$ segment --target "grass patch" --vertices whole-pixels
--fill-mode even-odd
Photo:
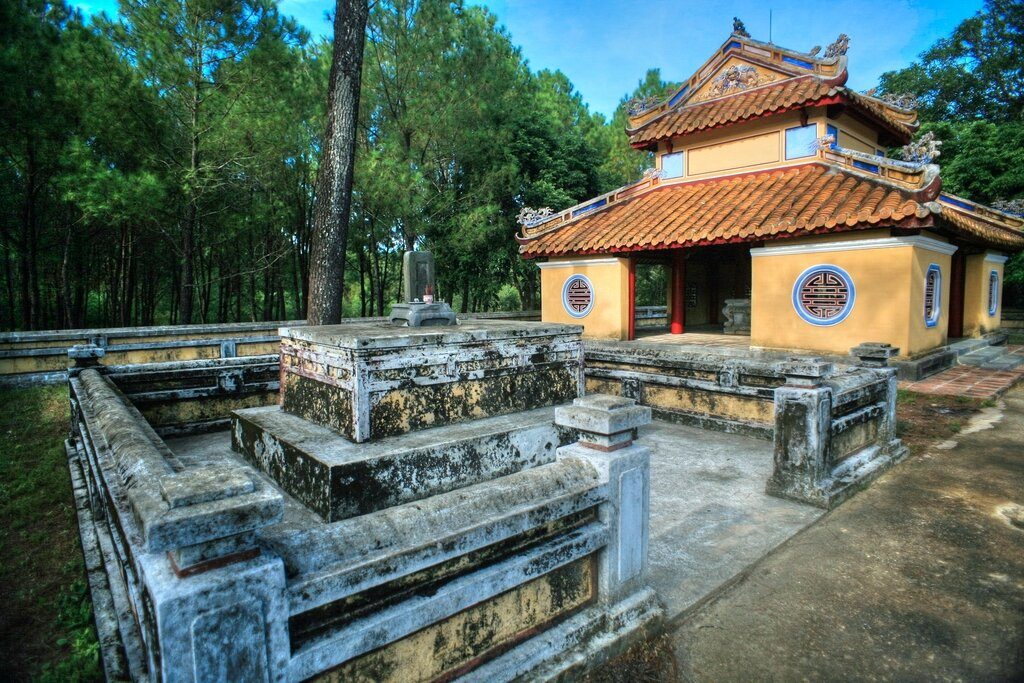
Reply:
[[[0,391],[0,520],[0,583],[3,587],[4,610],[0,611],[0,679],[15,681],[97,681],[102,679],[97,641],[93,625],[70,482],[63,444],[68,427],[67,388],[60,386]]]

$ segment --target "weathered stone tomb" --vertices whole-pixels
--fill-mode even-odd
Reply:
[[[546,680],[595,663],[659,618],[661,608],[645,584],[649,509],[649,451],[633,442],[637,427],[650,420],[650,410],[622,397],[580,396],[583,380],[580,328],[536,323],[479,322],[448,328],[396,328],[385,324],[282,330],[281,405],[236,410],[232,417],[232,448],[217,433],[178,439],[170,449],[100,366],[73,371],[70,383],[74,423],[68,447],[94,593],[100,597],[97,612],[109,678],[171,681],[244,680]]]

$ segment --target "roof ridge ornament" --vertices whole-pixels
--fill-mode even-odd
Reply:
[[[916,111],[919,106],[919,101],[917,96],[912,93],[907,92],[901,93],[887,93],[879,94],[877,86],[864,91],[861,94],[881,101],[895,108],[902,109],[908,111]]]
[[[836,136],[832,134],[828,134],[817,138],[816,138],[813,144],[815,150],[832,149],[837,149],[837,143]]]
[[[545,207],[537,209],[525,206],[518,212],[517,221],[522,227],[533,227],[542,223],[551,218],[554,214],[553,210],[549,207]]]
[[[749,38],[751,37],[745,26],[744,22],[737,17],[734,16],[733,21],[733,26],[732,33],[744,37]]]
[[[1013,199],[1000,199],[993,202],[991,207],[1003,213],[1019,218],[1024,216],[1024,198],[1017,198]]]
[[[940,156],[941,152],[942,141],[936,138],[933,131],[928,131],[922,135],[916,140],[907,145],[903,146],[900,150],[901,159],[908,162],[923,164],[929,163]]]
[[[836,40],[828,45],[825,49],[824,58],[828,59],[846,55],[849,48],[850,39],[848,35],[844,33],[841,33]]]
[[[625,104],[627,113],[631,117],[637,117],[658,106],[664,101],[664,97],[650,96],[643,96],[645,97],[632,98]]]

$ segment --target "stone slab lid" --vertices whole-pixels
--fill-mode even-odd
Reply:
[[[282,327],[279,331],[281,337],[299,340],[323,346],[355,350],[401,348],[475,343],[483,341],[525,339],[558,335],[581,335],[583,326],[537,322],[489,320],[470,320],[460,322],[458,326],[409,328],[395,326],[385,322],[344,323],[337,325],[289,327]]]

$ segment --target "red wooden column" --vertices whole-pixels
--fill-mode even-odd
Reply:
[[[670,334],[683,334],[685,329],[685,250],[679,249],[673,255],[672,280],[672,295],[670,319]]]

